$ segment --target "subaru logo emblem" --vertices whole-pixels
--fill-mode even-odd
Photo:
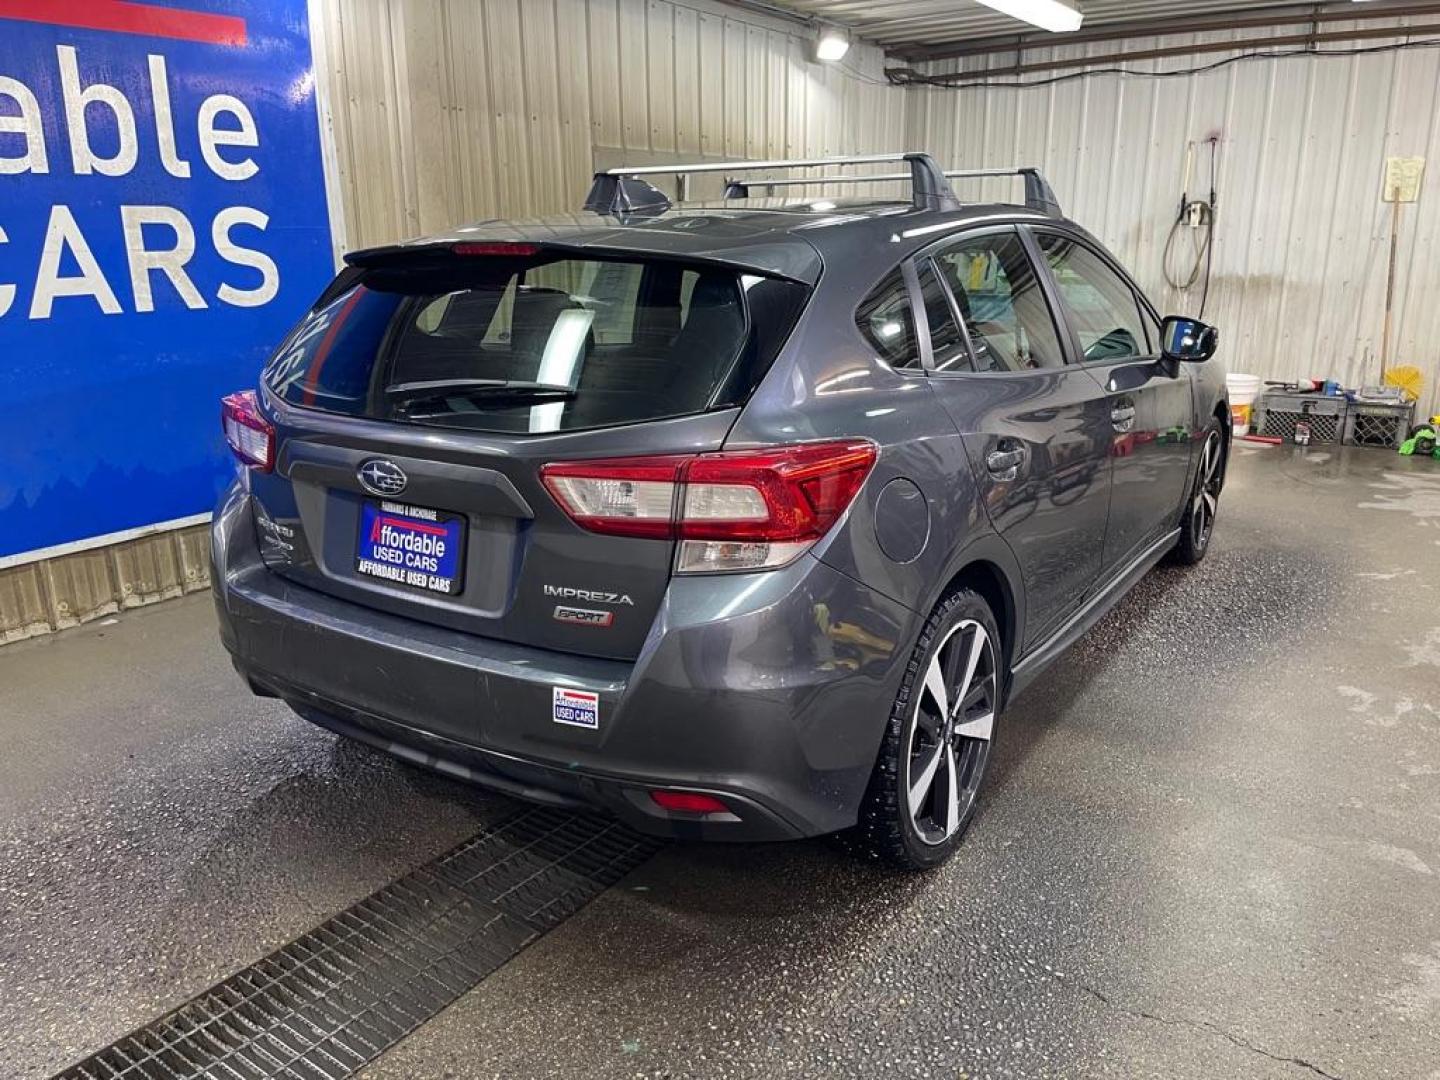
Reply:
[[[383,496],[393,496],[402,493],[407,485],[408,479],[404,471],[392,461],[381,459],[372,459],[363,463],[357,471],[357,476],[362,486],[371,493]]]

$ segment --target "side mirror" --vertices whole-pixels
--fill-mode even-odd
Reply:
[[[1198,320],[1180,316],[1168,316],[1163,320],[1161,332],[1162,355],[1168,359],[1186,362],[1204,362],[1213,357],[1218,348],[1219,338],[1217,329]]]

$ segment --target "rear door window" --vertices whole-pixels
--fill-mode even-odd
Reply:
[[[975,370],[979,372],[1015,372],[1060,367],[1065,363],[1055,322],[1036,271],[1017,233],[1009,232],[963,238],[933,253],[934,264],[950,289],[967,327]]]
[[[491,431],[534,433],[581,429],[691,414],[743,399],[787,335],[808,292],[801,286],[720,268],[665,261],[563,258],[541,252],[533,255],[445,259],[409,268],[368,271],[352,286],[302,321],[268,367],[265,381],[275,393],[293,404],[385,419]],[[763,325],[752,326],[752,310]]]

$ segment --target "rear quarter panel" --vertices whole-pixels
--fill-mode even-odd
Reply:
[[[780,357],[742,412],[727,441],[727,448],[859,436],[873,440],[881,448],[876,467],[842,523],[817,545],[814,553],[828,564],[916,612],[927,612],[955,567],[958,554],[982,536],[992,532],[962,440],[923,372],[899,373],[880,360],[855,325],[855,310],[874,285],[901,259],[890,262],[868,257],[847,261],[829,260],[820,285]],[[921,491],[925,505],[923,547],[912,557],[899,561],[886,553],[877,534],[878,503],[888,484],[907,479]]]

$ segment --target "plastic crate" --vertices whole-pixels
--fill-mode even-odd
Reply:
[[[1298,423],[1306,423],[1310,426],[1310,443],[1339,443],[1344,435],[1349,403],[1344,398],[1313,394],[1300,394],[1281,391],[1270,391],[1263,394],[1257,407],[1256,426],[1258,434],[1280,438],[1286,442],[1294,442]]]
[[[1413,403],[1395,404],[1364,402],[1351,402],[1347,411],[1342,442],[1348,445],[1393,448],[1398,448],[1407,437],[1413,421]]]

